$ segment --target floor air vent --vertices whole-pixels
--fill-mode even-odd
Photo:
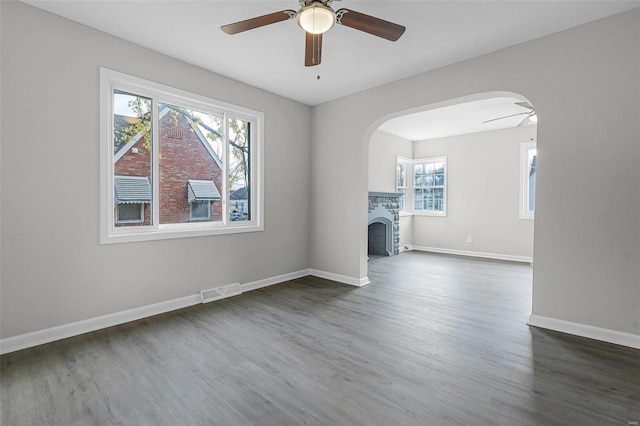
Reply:
[[[211,289],[203,290],[201,292],[202,303],[212,302],[213,301],[241,294],[242,292],[239,282],[234,284],[232,284]]]

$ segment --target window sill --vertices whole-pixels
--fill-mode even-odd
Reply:
[[[142,228],[124,227],[120,227],[110,232],[104,232],[101,236],[100,244],[107,244],[136,242],[197,237],[255,232],[264,231],[264,226],[253,222],[238,224],[234,223],[225,225],[216,225],[209,222],[200,224],[196,223],[184,224],[177,224],[161,225],[158,229],[148,227]]]
[[[399,214],[400,217],[420,216],[441,217],[446,217],[447,215],[446,213],[442,212],[420,211],[401,211]]]
[[[439,217],[445,217],[447,216],[446,212],[428,211],[414,211],[411,213],[415,216],[420,216]]]

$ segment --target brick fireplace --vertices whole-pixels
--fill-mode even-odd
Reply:
[[[372,255],[391,256],[399,254],[399,199],[401,194],[397,193],[379,192],[369,192],[368,197],[369,201],[368,210],[368,254]]]

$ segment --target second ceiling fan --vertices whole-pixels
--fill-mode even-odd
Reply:
[[[319,65],[321,61],[322,45],[322,34],[337,24],[352,28],[392,41],[398,40],[405,31],[405,27],[382,19],[344,8],[334,11],[330,6],[333,0],[299,0],[301,8],[297,11],[289,9],[221,26],[222,31],[231,35],[279,22],[296,18],[299,26],[306,31],[305,48],[305,67]]]
[[[526,102],[515,102],[515,106],[516,105],[526,108],[528,111],[512,114],[484,121],[483,124],[512,117],[526,115],[526,117],[518,123],[517,127],[522,127],[531,124],[537,123],[537,116],[534,107],[530,103]]]

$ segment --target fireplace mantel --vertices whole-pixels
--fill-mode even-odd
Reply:
[[[369,192],[368,195],[370,200],[373,197],[384,197],[393,198],[400,199],[398,198],[402,195],[401,193],[391,192]]]

